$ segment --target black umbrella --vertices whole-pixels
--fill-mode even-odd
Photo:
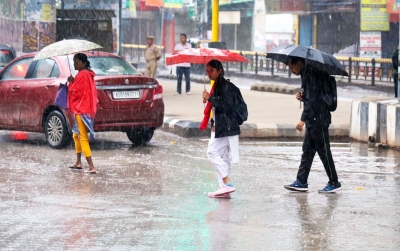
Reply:
[[[267,52],[267,58],[270,58],[286,64],[288,64],[291,57],[295,57],[304,58],[306,63],[315,67],[316,68],[326,72],[331,75],[337,75],[348,76],[347,72],[343,65],[332,55],[313,48],[299,45],[281,45]]]

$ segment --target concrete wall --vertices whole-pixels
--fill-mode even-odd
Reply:
[[[369,141],[369,137],[373,137],[377,143],[382,143],[394,147],[400,147],[400,104],[398,99],[389,100],[381,98],[367,98],[369,97],[358,100],[353,100],[352,105],[350,128],[350,137],[353,139],[366,142]]]

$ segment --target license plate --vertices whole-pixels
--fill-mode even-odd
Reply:
[[[112,91],[113,99],[138,99],[140,98],[140,94],[139,91]]]

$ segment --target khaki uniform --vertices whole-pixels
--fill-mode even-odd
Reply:
[[[145,76],[154,78],[156,77],[157,69],[157,61],[161,58],[161,54],[157,46],[153,44],[154,45],[152,45],[146,49],[145,55],[146,65]]]

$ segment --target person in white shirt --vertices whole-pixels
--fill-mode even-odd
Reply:
[[[182,91],[181,89],[182,83],[182,79],[183,75],[185,76],[186,86],[186,94],[188,95],[192,94],[190,92],[190,63],[180,63],[182,64],[177,64],[177,70],[176,68],[177,78],[177,94],[180,95]],[[191,44],[187,42],[187,38],[186,34],[181,34],[180,37],[180,43],[176,44],[174,50],[174,52],[182,51],[183,50],[192,48]]]

